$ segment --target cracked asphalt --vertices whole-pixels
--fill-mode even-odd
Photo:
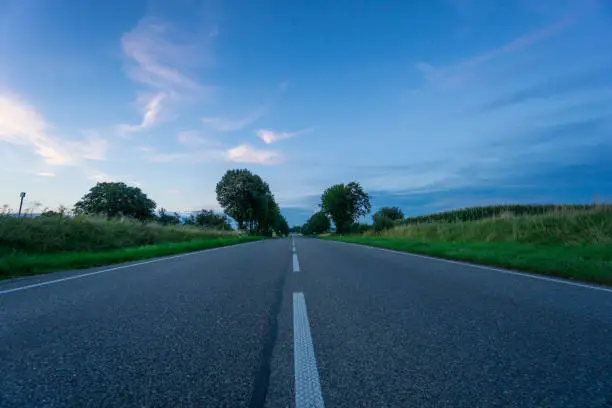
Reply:
[[[0,282],[0,407],[291,407],[295,406],[292,293],[304,292],[324,402],[329,407],[612,407],[612,291],[599,290],[346,244],[295,237],[301,272],[292,272],[291,239],[277,239],[214,250],[12,292],[6,290],[83,274],[90,271],[70,271]]]

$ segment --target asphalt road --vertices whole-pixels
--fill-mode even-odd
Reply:
[[[191,407],[431,407],[612,407],[612,290],[339,243],[295,237],[293,252],[291,239],[270,240],[114,268],[72,271],[0,282],[0,407]]]

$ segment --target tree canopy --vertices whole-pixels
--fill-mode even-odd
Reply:
[[[301,229],[301,232],[307,235],[316,234],[320,234],[329,231],[331,227],[331,223],[327,215],[321,211],[312,215],[304,225]]]
[[[207,210],[203,209],[194,216],[194,224],[199,227],[203,229],[224,230],[230,231],[232,228],[227,216],[224,214],[216,214],[211,210]]]
[[[347,184],[337,184],[330,187],[325,190],[321,198],[321,211],[328,215],[334,223],[338,233],[344,233],[350,231],[352,225],[362,216],[366,215],[371,211],[371,207],[368,194],[366,193],[358,182],[351,182]]]
[[[405,217],[401,209],[397,207],[381,207],[373,216],[373,226],[374,230],[379,231],[392,228],[397,220],[401,220]]]
[[[104,215],[109,218],[124,216],[132,217],[142,221],[153,218],[156,205],[155,201],[148,198],[146,194],[142,192],[140,188],[128,186],[122,182],[101,182],[92,187],[89,192],[80,199],[75,205],[74,209],[76,214],[98,215]]]
[[[216,187],[217,200],[227,214],[237,221],[239,229],[262,235],[271,235],[274,231],[279,235],[287,235],[289,228],[287,222],[282,215],[268,184],[259,176],[246,169],[235,169],[227,171],[218,183]]]

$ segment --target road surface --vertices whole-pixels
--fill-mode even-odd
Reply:
[[[71,271],[0,282],[0,407],[329,407],[612,407],[612,290],[348,244],[295,237],[257,242],[178,256],[84,271]]]

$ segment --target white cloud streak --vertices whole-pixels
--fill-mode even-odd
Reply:
[[[0,94],[0,140],[13,145],[29,148],[37,155],[43,158],[44,162],[51,165],[71,165],[80,164],[84,160],[104,160],[107,152],[107,142],[94,132],[86,133],[85,140],[64,140],[52,135],[50,126],[36,109],[17,96],[10,94]]]
[[[312,132],[312,128],[291,132],[285,132],[277,131],[270,129],[261,129],[256,132],[257,135],[264,143],[269,144],[288,139],[301,135],[306,134]]]
[[[248,144],[242,144],[228,150],[227,151],[227,157],[230,161],[240,163],[246,163],[264,165],[273,165],[283,163],[283,157],[279,152],[270,150],[257,149]]]
[[[159,121],[162,104],[162,101],[168,96],[164,91],[141,99],[144,103],[143,116],[141,123],[136,125],[123,124],[118,126],[119,132],[123,134],[128,133],[132,133],[142,131],[152,127]]]

